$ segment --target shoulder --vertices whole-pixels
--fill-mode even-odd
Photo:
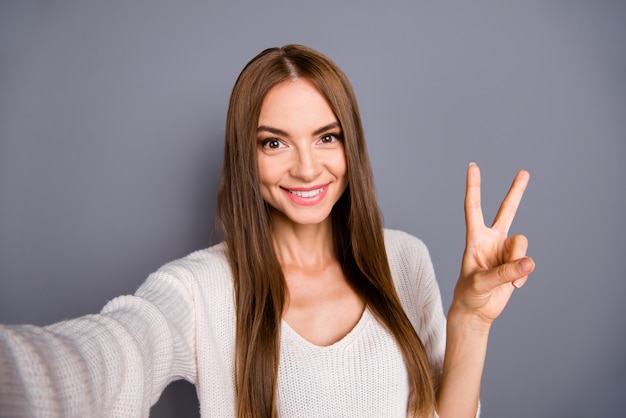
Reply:
[[[232,275],[225,243],[221,243],[210,247],[195,251],[184,257],[166,263],[150,275],[140,289],[139,293],[147,288],[161,287],[178,288],[180,291],[193,294],[201,290],[212,290],[216,292],[220,290],[227,292],[232,291]]]
[[[385,243],[389,265],[396,289],[401,300],[410,317],[415,323],[419,323],[422,308],[433,300],[439,298],[438,287],[436,281],[433,267],[427,247],[420,239],[403,231],[391,230],[384,230]]]
[[[226,244],[223,242],[211,247],[195,251],[186,256],[173,261],[168,262],[159,268],[158,272],[170,273],[176,276],[188,274],[195,275],[230,274],[230,266],[228,260]]]
[[[384,233],[385,245],[390,265],[403,264],[409,263],[413,264],[420,261],[429,261],[430,259],[427,247],[422,240],[410,234],[400,230],[384,229]]]
[[[432,264],[428,250],[424,242],[414,236],[402,231],[385,229],[384,231],[385,243],[389,265],[393,276],[397,286],[409,285],[413,286],[416,284],[420,286],[427,282],[434,280],[434,274]]]

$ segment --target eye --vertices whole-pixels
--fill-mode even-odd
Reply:
[[[263,148],[268,149],[278,149],[283,147],[284,145],[281,141],[275,138],[271,138],[263,140],[261,144]]]
[[[320,138],[320,142],[326,144],[328,144],[336,142],[340,140],[341,139],[341,135],[339,134],[325,134]]]

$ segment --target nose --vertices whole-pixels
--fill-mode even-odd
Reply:
[[[294,156],[294,161],[291,170],[291,175],[305,182],[311,182],[319,175],[322,165],[319,157],[314,150],[309,147],[301,147],[303,148],[298,148]]]

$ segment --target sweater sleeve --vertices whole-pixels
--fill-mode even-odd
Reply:
[[[0,326],[0,416],[69,417],[102,416],[147,416],[150,408],[158,399],[162,391],[170,382],[179,378],[196,382],[194,300],[188,284],[183,280],[174,277],[168,269],[162,269],[151,275],[134,296],[121,296],[109,302],[98,315],[90,315],[42,327],[29,325]]]

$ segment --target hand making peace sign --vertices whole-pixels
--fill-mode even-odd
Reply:
[[[466,233],[466,246],[463,257],[460,276],[455,289],[453,307],[459,312],[475,315],[481,320],[489,324],[498,317],[506,305],[514,290],[524,285],[528,276],[534,269],[534,261],[526,255],[528,244],[527,238],[522,235],[507,236],[509,230],[530,177],[529,173],[524,170],[519,171],[500,207],[493,224],[490,228],[485,225],[481,205],[481,180],[479,167],[473,163],[468,167],[465,203]]]

